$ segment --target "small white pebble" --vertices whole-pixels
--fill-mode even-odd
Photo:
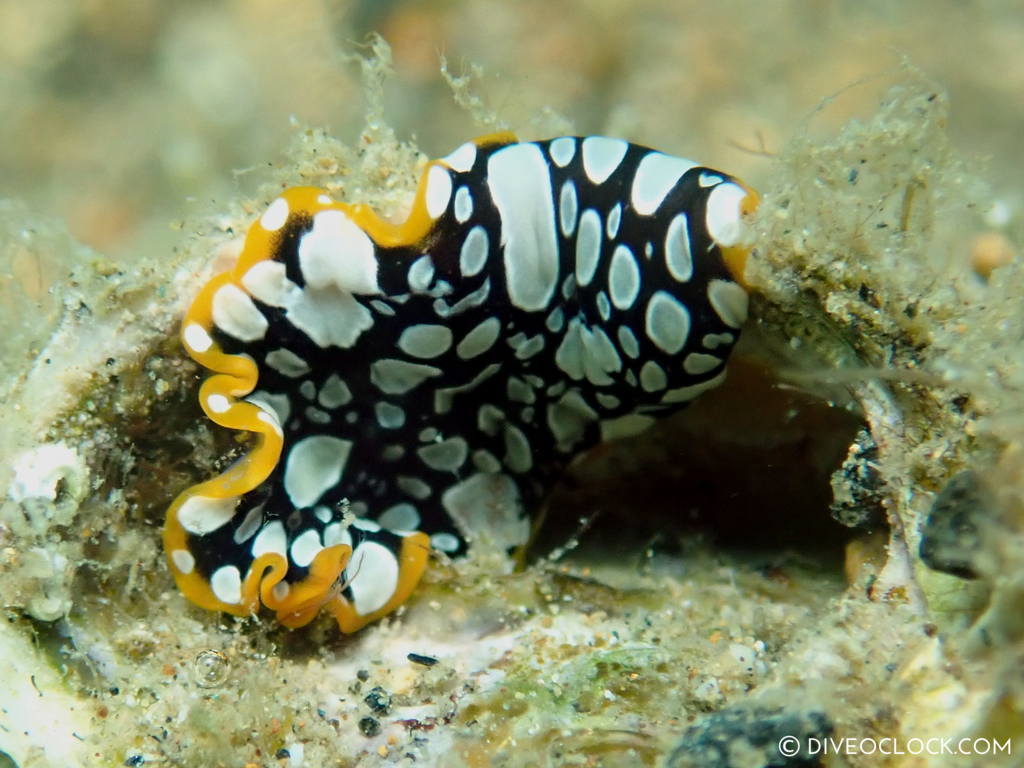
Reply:
[[[1011,206],[1005,201],[1001,200],[996,200],[984,214],[985,223],[992,228],[1003,228],[1011,221],[1013,214]]]

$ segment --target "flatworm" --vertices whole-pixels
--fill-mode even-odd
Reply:
[[[164,540],[171,571],[184,595],[204,608],[248,616],[264,604],[288,627],[302,626],[325,607],[348,633],[396,609],[414,590],[432,548],[456,556],[464,552],[475,509],[490,499],[506,512],[502,541],[511,546],[526,543],[529,512],[572,457],[599,441],[638,431],[722,382],[727,358],[746,316],[744,217],[757,207],[756,193],[724,173],[617,139],[594,136],[523,142],[503,133],[478,139],[427,165],[406,222],[392,225],[364,206],[335,202],[321,190],[301,187],[285,190],[250,228],[238,264],[203,287],[183,322],[182,338],[189,355],[213,373],[200,388],[200,404],[212,422],[255,434],[255,447],[223,474],[182,492],[167,512]]]

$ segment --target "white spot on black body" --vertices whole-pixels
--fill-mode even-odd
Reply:
[[[692,375],[699,375],[714,369],[723,363],[722,359],[713,355],[698,353],[691,353],[684,358],[683,367],[686,372]]]
[[[565,167],[570,163],[575,155],[576,147],[576,139],[569,137],[560,137],[550,142],[549,147],[549,154],[556,165],[560,167]]]
[[[441,376],[442,372],[439,368],[433,366],[406,362],[408,361],[387,358],[371,363],[370,380],[375,386],[386,394],[399,395],[408,392],[428,379]]]
[[[666,291],[658,291],[650,299],[647,306],[645,322],[647,335],[660,349],[669,354],[677,354],[686,343],[690,327],[690,316],[686,307],[677,299]]]
[[[460,270],[465,277],[472,277],[482,271],[487,261],[489,245],[489,239],[485,227],[478,225],[471,229],[463,241],[460,251]]]
[[[477,155],[477,146],[472,142],[466,142],[460,146],[442,160],[451,169],[460,173],[466,173],[471,170],[475,162]]]
[[[203,535],[216,530],[227,523],[234,515],[234,511],[238,503],[238,498],[232,497],[223,499],[201,496],[197,495],[187,499],[178,510],[177,515],[179,523],[186,531],[195,535]]]
[[[241,281],[246,290],[250,292],[252,296],[264,303],[274,307],[287,307],[300,299],[301,289],[293,282],[287,278],[285,265],[277,261],[263,260],[253,265],[243,276]]]
[[[419,513],[413,503],[403,502],[387,508],[376,521],[384,528],[403,531],[415,531],[419,526],[421,521]]]
[[[415,292],[421,292],[427,290],[433,280],[434,274],[433,259],[428,255],[424,255],[420,257],[410,266],[407,278],[410,289]]]
[[[656,361],[650,360],[645,363],[641,369],[639,378],[641,386],[646,392],[652,392],[664,389],[667,385],[667,377],[663,368]]]
[[[587,176],[593,184],[598,185],[606,181],[619,166],[629,147],[628,143],[620,139],[597,136],[586,137],[582,142],[583,167]]]
[[[748,192],[732,182],[717,185],[709,193],[706,204],[706,221],[707,231],[715,242],[721,246],[734,246],[742,240],[744,233],[741,205]]]
[[[231,565],[221,567],[210,576],[210,586],[215,596],[224,603],[231,604],[241,603],[241,576],[239,570],[236,566]]]
[[[472,196],[468,188],[464,186],[460,186],[456,192],[454,203],[454,213],[456,220],[460,223],[464,223],[471,217],[473,210],[473,203]]]
[[[352,400],[352,394],[346,382],[339,377],[336,373],[332,373],[324,383],[319,392],[318,397],[318,401],[321,406],[328,409],[334,409],[347,404]]]
[[[295,507],[300,508],[311,506],[316,503],[324,492],[338,483],[346,464],[353,442],[328,435],[313,435],[298,441],[290,450],[285,461],[284,488]]]
[[[266,554],[276,554],[284,557],[286,553],[287,539],[283,523],[279,520],[275,520],[266,524],[257,535],[251,546],[251,553],[254,559]]]
[[[638,358],[640,354],[640,350],[638,341],[632,330],[627,326],[624,325],[619,327],[617,334],[619,344],[623,351],[630,357],[634,359]]]
[[[691,161],[657,152],[651,152],[643,157],[638,165],[631,189],[631,200],[634,210],[641,215],[651,215],[655,213],[671,190],[687,171],[697,166]]]
[[[428,172],[425,200],[427,212],[432,218],[438,218],[444,213],[448,206],[452,191],[452,182],[450,173],[441,165],[433,165]]]
[[[453,437],[440,442],[418,448],[417,453],[422,461],[430,468],[440,471],[456,472],[465,462],[468,454],[468,447],[466,441],[460,437]]]
[[[628,310],[639,295],[641,280],[640,271],[635,258],[628,246],[620,243],[615,249],[612,255],[609,277],[609,285],[612,303],[618,310]]]
[[[731,345],[735,339],[734,335],[730,333],[723,333],[717,334],[713,333],[704,335],[702,341],[702,345],[708,349],[715,349],[721,346]]]
[[[575,230],[578,207],[578,200],[575,185],[571,179],[565,181],[562,186],[559,199],[559,214],[560,228],[564,237],[570,237]]]
[[[690,280],[693,272],[693,267],[687,223],[687,216],[685,212],[681,212],[672,219],[666,232],[665,241],[665,253],[666,265],[672,277],[678,281],[683,282]]]
[[[232,283],[227,283],[216,291],[212,303],[212,315],[215,325],[228,334],[242,341],[255,341],[263,338],[269,326],[268,322],[246,293]]]
[[[366,615],[372,613],[385,605],[394,593],[398,585],[399,565],[391,551],[383,545],[373,541],[363,541],[354,550],[346,570],[349,577],[348,588],[352,594],[354,607],[359,614]]]
[[[290,555],[292,562],[301,567],[308,567],[312,562],[315,557],[323,548],[317,531],[313,529],[308,529],[293,540],[290,549]]]
[[[235,530],[233,534],[233,539],[236,544],[242,544],[254,535],[262,524],[263,520],[262,507],[255,507],[248,512],[240,525]]]
[[[549,303],[556,289],[559,270],[558,248],[551,182],[546,161],[539,147],[534,144],[515,144],[497,150],[488,160],[488,185],[492,198],[501,218],[501,239],[506,287],[510,299],[516,307],[528,311],[543,310]]]
[[[333,287],[342,291],[359,294],[372,294],[380,292],[377,282],[377,263],[374,246],[368,235],[348,216],[340,210],[328,210],[317,213],[313,218],[313,228],[301,238],[298,248],[298,259],[307,288],[322,289]]]
[[[452,334],[449,328],[441,325],[425,324],[416,324],[403,330],[398,341],[398,347],[405,353],[413,357],[424,359],[428,359],[440,356],[450,348],[452,343]]]
[[[713,279],[708,286],[708,298],[713,308],[723,322],[730,327],[738,329],[746,320],[748,309],[748,297],[746,293],[738,284],[728,281]]]
[[[447,553],[452,553],[458,550],[460,545],[459,539],[451,533],[445,532],[441,532],[431,536],[431,544],[434,548]]]
[[[406,416],[404,409],[399,406],[383,401],[378,401],[374,406],[376,417],[378,422],[382,428],[389,429],[399,429],[405,424]]]
[[[576,283],[580,286],[586,286],[591,282],[598,267],[602,238],[600,217],[594,209],[587,209],[580,218],[576,244],[576,256],[575,271]]]
[[[494,316],[483,321],[469,332],[459,343],[456,348],[456,354],[463,360],[471,359],[489,350],[495,343],[500,333],[500,321]]]
[[[620,203],[616,203],[609,213],[606,219],[606,234],[608,239],[612,240],[617,236],[622,214],[622,207]]]

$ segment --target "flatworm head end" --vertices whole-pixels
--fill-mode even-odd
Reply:
[[[230,328],[244,342],[264,335],[267,320],[252,311],[251,294],[283,291],[286,278],[272,267],[272,258],[289,236],[286,226],[300,227],[318,213],[337,210],[344,262],[337,274],[328,275],[352,293],[376,294],[375,266],[359,259],[371,237],[383,243],[415,243],[424,237],[433,223],[426,210],[427,178],[425,174],[410,216],[400,227],[389,223],[366,206],[334,203],[321,188],[297,187],[283,192],[250,229],[235,268],[214,277],[202,288],[186,314],[180,336],[189,355],[213,374],[202,383],[198,400],[207,417],[219,426],[255,434],[255,446],[221,475],[185,490],[168,509],[163,536],[166,557],[178,587],[189,600],[203,608],[244,616],[257,613],[261,604],[274,611],[279,622],[293,629],[309,623],[322,608],[333,614],[343,632],[353,632],[389,613],[406,601],[420,579],[430,550],[429,538],[421,532],[405,532],[392,546],[395,561],[389,593],[382,598],[374,595],[362,606],[342,594],[346,585],[345,568],[351,566],[349,580],[357,578],[365,553],[353,552],[351,537],[336,524],[334,536],[342,543],[321,547],[305,565],[302,579],[286,581],[289,565],[284,534],[253,516],[254,524],[235,527],[228,540],[216,534],[238,515],[244,495],[263,484],[278,467],[284,442],[281,414],[265,401],[251,396],[260,376],[253,357],[224,350],[222,328]],[[258,528],[261,533],[252,544],[253,561],[246,567],[232,564],[220,549],[245,546]],[[311,274],[316,269],[317,254],[305,260]],[[375,551],[377,561],[389,562],[382,553]]]

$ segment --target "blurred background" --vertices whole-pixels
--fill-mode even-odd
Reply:
[[[368,55],[367,35],[378,31],[392,46],[396,75],[386,84],[386,115],[401,138],[414,138],[429,156],[438,156],[486,129],[455,103],[439,68],[442,54],[455,77],[483,68],[471,86],[510,127],[528,138],[564,130],[613,134],[726,169],[756,183],[771,171],[770,156],[794,133],[830,130],[853,115],[869,115],[905,59],[952,95],[952,133],[959,147],[985,165],[1004,218],[1017,216],[1021,205],[1021,129],[1024,112],[1024,14],[1015,0],[780,0],[773,2],[674,0],[435,0],[180,0],[0,0],[0,197],[20,199],[32,212],[65,221],[73,237],[128,267],[137,259],[168,253],[181,236],[182,222],[253,188],[260,169],[283,162],[282,150],[300,125],[323,126],[346,142],[356,139],[366,109],[355,54]]]

